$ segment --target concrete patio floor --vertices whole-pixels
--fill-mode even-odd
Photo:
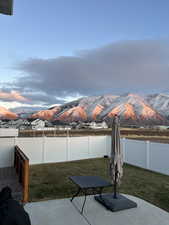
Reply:
[[[86,202],[83,215],[79,213],[84,199],[84,197],[78,197],[73,200],[73,203],[70,202],[70,199],[53,200],[41,202],[29,203],[25,205],[25,209],[29,214],[31,218],[32,225],[89,225],[87,224],[96,225],[158,225],[160,224],[165,225],[169,225],[169,213],[141,199],[127,195],[123,195],[136,202],[138,206],[137,208],[130,209],[117,212],[112,212],[106,209],[96,201],[94,200],[93,196],[88,196]]]

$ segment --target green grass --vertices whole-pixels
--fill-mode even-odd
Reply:
[[[74,175],[98,175],[109,180],[110,180],[108,173],[108,159],[101,158],[103,159],[94,159],[75,161],[71,162],[57,163],[37,165],[31,166],[30,171],[30,201],[41,201],[49,199],[57,199],[62,198],[71,197],[73,193],[77,190],[75,185],[68,179],[69,176]],[[121,185],[119,189],[120,192],[136,196],[145,200],[169,212],[169,176],[164,175],[152,172],[132,166],[124,164],[124,173]],[[106,188],[105,191],[107,192],[111,192],[113,188]]]

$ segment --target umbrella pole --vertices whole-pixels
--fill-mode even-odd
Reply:
[[[114,193],[113,198],[116,199],[117,199],[117,177],[118,173],[117,169],[117,165],[116,163],[115,170],[115,174],[114,187]]]

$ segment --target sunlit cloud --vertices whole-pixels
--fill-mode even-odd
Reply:
[[[0,91],[0,98],[1,100],[10,101],[16,101],[23,102],[30,101],[25,97],[23,96],[17,91],[6,92]]]
[[[33,107],[37,108],[38,107],[42,107],[42,105],[40,104],[32,104],[34,105],[30,104],[26,104],[19,102],[14,101],[12,102],[8,102],[0,101],[0,106],[4,107],[8,109],[18,108],[23,107]],[[47,106],[50,107],[50,106],[51,105]]]

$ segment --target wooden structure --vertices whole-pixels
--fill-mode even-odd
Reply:
[[[14,167],[18,176],[19,182],[21,185],[23,189],[23,195],[22,202],[24,203],[28,202],[29,194],[29,161],[28,157],[24,154],[18,146],[15,146],[14,159]]]

